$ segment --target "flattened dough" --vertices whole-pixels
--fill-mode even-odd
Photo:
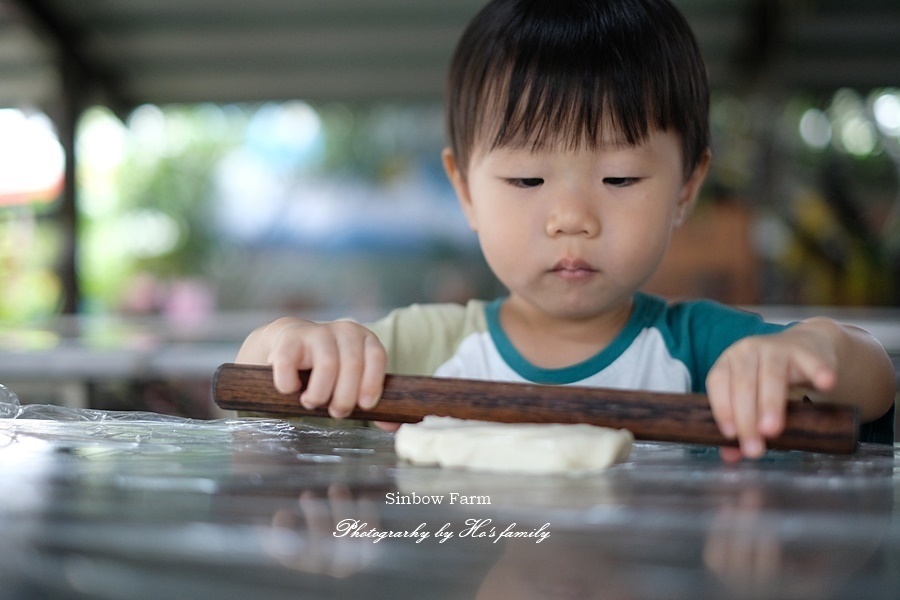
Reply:
[[[525,473],[567,473],[602,470],[627,458],[634,438],[629,431],[612,429],[584,424],[509,424],[459,419],[448,417],[426,416],[422,422],[402,425],[395,435],[395,451],[399,457],[414,464],[462,468],[484,471],[499,471]]]

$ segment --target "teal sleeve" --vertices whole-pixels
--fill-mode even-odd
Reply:
[[[668,341],[673,351],[690,369],[693,391],[700,393],[706,393],[706,377],[715,362],[726,349],[739,340],[752,335],[767,335],[783,331],[791,325],[774,324],[764,321],[760,315],[720,304],[712,301],[700,301],[673,305],[665,315],[668,321],[666,329],[671,332],[672,338]]]

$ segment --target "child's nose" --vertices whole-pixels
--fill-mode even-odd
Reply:
[[[553,237],[560,235],[582,235],[588,237],[595,237],[600,231],[600,223],[599,218],[588,199],[579,194],[568,194],[558,198],[554,203],[546,222],[546,232],[548,236]]]

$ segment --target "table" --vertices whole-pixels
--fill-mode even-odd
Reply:
[[[0,399],[0,593],[3,598],[215,598],[219,600],[255,598],[674,598],[896,598],[900,583],[900,525],[894,517],[900,460],[895,447],[867,445],[849,457],[778,451],[757,462],[724,464],[712,448],[666,443],[637,442],[628,461],[602,473],[579,477],[502,475],[412,466],[396,462],[391,434],[372,428],[331,429],[271,419],[191,420],[146,413],[123,413],[38,405],[20,406],[10,397]]]

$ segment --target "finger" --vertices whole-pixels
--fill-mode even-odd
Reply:
[[[731,403],[734,411],[737,433],[742,453],[749,458],[756,458],[762,455],[764,451],[764,445],[757,428],[758,420],[758,386],[759,366],[757,354],[751,352],[734,357],[729,361],[731,366]]]
[[[364,497],[358,502],[357,512],[360,520],[370,524],[374,527],[380,527],[380,512],[377,504],[371,499]],[[361,550],[360,557],[363,566],[372,562],[376,556],[380,545],[366,543],[358,545]]]
[[[760,367],[759,392],[759,414],[758,431],[764,436],[770,438],[775,437],[781,433],[784,427],[785,409],[788,392],[788,365],[786,359],[780,355],[767,358]]]
[[[703,549],[703,558],[705,566],[718,577],[720,581],[727,585],[731,584],[727,569],[727,538],[723,539],[728,534],[717,533],[708,539]]]
[[[296,361],[281,359],[276,359],[272,362],[273,378],[273,383],[277,391],[282,394],[291,394],[299,391],[302,387],[302,382],[299,373]]]
[[[327,494],[331,506],[333,523],[337,524],[346,519],[357,519],[374,527],[378,526],[378,511],[366,510],[367,501],[363,498],[357,502],[347,485],[337,484],[329,486]],[[345,577],[362,568],[370,562],[374,552],[379,547],[371,543],[364,543],[348,544],[344,543],[335,546],[333,562],[331,574],[336,577]]]
[[[399,429],[402,424],[401,423],[382,421],[374,421],[374,423],[378,428],[388,432],[395,432]]]
[[[362,408],[371,409],[376,406],[382,394],[387,361],[387,356],[384,347],[373,333],[365,338],[364,347],[364,363],[360,386],[360,392],[359,403]]]
[[[309,490],[304,490],[298,498],[298,505],[305,521],[307,531],[311,540],[329,539],[333,530],[334,522],[331,515],[330,503]]]
[[[707,378],[706,387],[714,419],[723,435],[728,439],[735,439],[737,432],[730,396],[731,385],[727,359],[723,358],[714,365]]]
[[[332,521],[330,519],[330,512],[325,504],[325,500],[318,498],[313,492],[306,490],[298,497],[298,504],[306,524],[307,541],[309,550],[302,555],[297,557],[297,568],[307,572],[320,573],[327,573],[331,567],[332,559],[330,549]]]
[[[330,484],[327,490],[327,496],[331,509],[332,521],[334,525],[346,519],[361,518],[356,514],[354,498],[348,487],[343,484]]]
[[[756,540],[752,529],[748,528],[747,518],[739,513],[736,516],[737,521],[733,526],[729,542],[728,569],[731,581],[742,586],[747,586],[753,584],[754,557],[756,553]]]
[[[297,517],[292,511],[285,509],[278,509],[273,516],[271,528],[263,530],[261,544],[267,553],[276,559],[279,563],[291,568],[297,568],[298,557],[305,554],[305,543],[296,531],[297,525]]]
[[[304,340],[304,325],[284,319],[274,322],[269,327],[278,332],[274,337],[272,349],[267,358],[267,362],[273,367],[273,383],[277,391],[283,394],[289,394],[302,390],[302,381],[298,373],[300,369],[309,368],[308,359],[308,350]]]
[[[725,569],[725,557],[727,546],[727,539],[728,533],[715,530],[711,530],[708,535],[702,553],[705,565],[712,571],[721,577],[723,576]]]
[[[300,400],[304,407],[313,408],[324,405],[331,399],[334,390],[339,368],[339,353],[336,341],[330,335],[320,335],[310,345],[310,362],[312,366],[306,390],[300,395]]]
[[[295,528],[297,524],[297,519],[294,513],[286,509],[278,509],[274,514],[272,518],[272,527],[291,530]]]
[[[768,585],[775,581],[780,572],[782,563],[781,549],[781,543],[777,532],[764,530],[758,535],[757,544],[757,553],[755,559],[755,579],[760,583]]]
[[[740,461],[742,457],[741,451],[739,448],[723,446],[719,448],[720,457],[724,462],[729,463],[735,463]]]
[[[307,522],[310,539],[314,541],[319,559],[309,569],[334,577],[343,578],[353,573],[357,568],[359,561],[355,557],[357,544],[336,544],[333,537],[334,527],[340,520],[338,513],[352,503],[352,497],[345,485],[331,485],[327,491],[327,500],[317,497],[307,490],[300,495],[298,502]]]
[[[356,331],[349,332],[338,332],[337,337],[337,344],[339,356],[339,367],[332,397],[328,410],[330,415],[335,418],[344,418],[350,414],[358,401],[360,393],[360,384],[363,372],[364,361],[363,344]]]

